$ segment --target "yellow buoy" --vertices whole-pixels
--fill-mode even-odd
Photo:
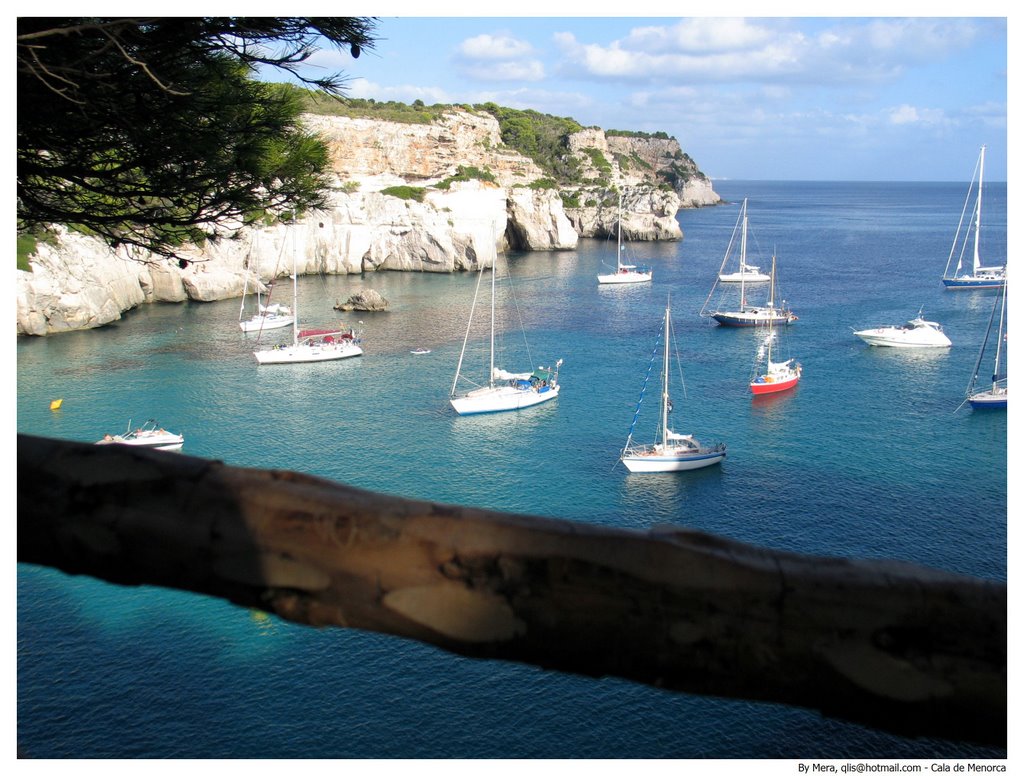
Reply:
[[[63,399],[58,399],[51,401],[50,406],[50,410],[57,410],[61,407]]]

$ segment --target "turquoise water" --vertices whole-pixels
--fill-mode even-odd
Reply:
[[[940,281],[967,186],[960,184],[716,183],[732,205],[679,213],[683,243],[634,245],[637,256],[654,267],[654,283],[628,287],[597,286],[596,275],[614,263],[614,243],[584,239],[576,251],[512,255],[514,289],[535,366],[564,358],[559,399],[520,413],[458,418],[446,405],[475,287],[475,276],[396,273],[301,279],[299,305],[308,326],[339,320],[363,328],[365,357],[333,363],[256,368],[252,338],[237,331],[239,302],[148,306],[101,330],[18,341],[18,431],[87,442],[150,417],[186,437],[184,452],[244,466],[297,469],[381,492],[640,529],[667,522],[779,549],[847,557],[893,558],[987,578],[1007,578],[1006,413],[957,410],[985,332],[994,291],[948,292]],[[128,589],[23,565],[18,570],[18,737],[21,750],[33,757],[909,757],[1002,755],[953,742],[904,739],[786,707],[678,695],[621,681],[583,679],[510,664],[466,660],[426,646],[361,632],[305,629],[217,601],[153,588]],[[751,262],[767,266],[776,252],[780,287],[800,319],[779,341],[804,364],[804,379],[793,392],[752,401],[747,389],[758,333],[715,327],[697,315],[710,290],[744,196],[749,198]],[[686,396],[674,395],[676,430],[729,445],[723,466],[670,475],[630,475],[615,461],[626,437],[669,292],[686,386]],[[920,308],[944,326],[955,346],[944,353],[868,349],[850,330],[911,319]],[[983,253],[994,264],[1006,256],[1006,186],[987,185]],[[331,306],[364,286],[379,290],[392,304],[388,313],[336,313]],[[644,412],[637,431],[640,442],[654,432]],[[288,330],[265,335],[270,342],[287,340]]]

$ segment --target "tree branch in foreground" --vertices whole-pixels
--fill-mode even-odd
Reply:
[[[622,677],[676,691],[798,705],[891,732],[1006,746],[1006,585],[899,562],[814,557],[763,549],[693,531],[669,529],[641,532],[411,500],[372,493],[298,473],[237,468],[184,455],[45,439],[18,434],[18,559],[123,584],[151,584],[215,595],[301,623],[359,628],[415,639],[467,656],[517,661],[575,674]]]

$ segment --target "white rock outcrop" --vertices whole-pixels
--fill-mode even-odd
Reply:
[[[623,192],[623,233],[630,240],[677,240],[683,238],[675,217],[680,206],[700,206],[718,201],[708,181],[673,140],[611,136],[599,129],[584,130],[569,137],[570,150],[580,161],[587,184],[576,193],[580,206],[567,209],[558,190],[529,186],[546,175],[536,163],[502,145],[499,124],[493,116],[454,107],[433,124],[413,124],[324,116],[304,116],[304,123],[327,140],[336,182],[328,209],[293,223],[248,230],[182,253],[182,263],[149,254],[130,255],[125,249],[112,250],[98,240],[58,228],[56,243],[41,243],[30,261],[31,271],[17,270],[17,333],[39,335],[106,325],[140,304],[151,302],[211,301],[241,296],[245,289],[291,275],[293,262],[299,274],[356,274],[383,270],[441,272],[471,270],[490,265],[497,247],[533,251],[575,249],[580,236],[612,235],[619,218],[612,191]],[[461,167],[485,171],[492,180],[449,181]],[[386,193],[395,185],[422,189],[422,201]],[[659,170],[676,177],[675,191],[667,188]]]

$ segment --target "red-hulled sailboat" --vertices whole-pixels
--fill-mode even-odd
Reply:
[[[763,372],[755,368],[755,375],[750,384],[750,390],[755,396],[776,393],[790,389],[796,386],[800,379],[803,367],[792,358],[779,362],[773,362],[772,357],[772,344],[775,334],[773,328],[773,321],[769,318],[765,347],[766,351],[765,368]],[[772,261],[771,283],[773,287],[772,293],[774,296],[775,264],[775,257]]]

